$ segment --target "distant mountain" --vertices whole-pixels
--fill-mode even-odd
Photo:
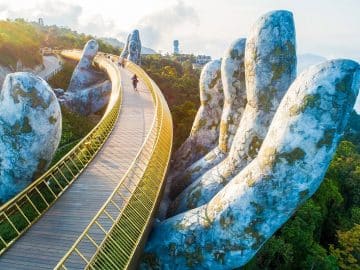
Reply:
[[[119,40],[115,38],[105,37],[106,38],[101,38],[99,39],[106,43],[107,43],[112,46],[116,48],[124,49],[125,43],[120,41]],[[154,50],[150,48],[144,47],[142,47],[141,53],[144,54],[156,54],[158,53]]]
[[[300,54],[299,56],[298,54],[297,61],[298,61],[297,68],[298,73],[301,73],[303,70],[312,65],[318,64],[327,60],[325,57],[319,55],[311,54]]]

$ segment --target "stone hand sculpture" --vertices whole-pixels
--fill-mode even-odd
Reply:
[[[57,96],[61,105],[65,107],[69,110],[84,115],[88,115],[96,112],[102,109],[108,103],[111,92],[111,82],[108,80],[104,80],[104,74],[96,71],[91,64],[98,51],[98,44],[96,40],[89,40],[85,46],[80,60],[74,71],[67,91],[60,89],[54,90]]]
[[[295,33],[292,14],[286,11],[275,11],[262,16],[252,29],[245,45],[245,75],[247,103],[228,153],[224,160],[204,173],[197,179],[190,177],[184,181],[192,182],[173,202],[170,213],[175,215],[156,224],[146,246],[140,269],[232,269],[244,266],[256,253],[261,247],[317,189],[321,183],[346,125],[360,87],[360,65],[352,60],[335,60],[311,67],[302,73],[295,79],[296,68]],[[190,152],[179,159],[180,167],[185,168],[181,161],[194,154]],[[222,81],[229,79],[223,69]],[[172,169],[179,174],[175,164]],[[225,103],[223,114],[228,110]],[[195,161],[189,168],[200,163]]]
[[[260,18],[252,28],[246,42],[245,55],[245,65],[247,100],[247,104],[231,146],[228,156],[220,163],[192,182],[176,199],[171,208],[171,213],[178,213],[205,204],[237,174],[256,157],[258,151],[267,133],[270,124],[278,106],[285,93],[295,78],[296,70],[295,30],[292,13],[285,11],[269,12]]]
[[[189,136],[185,142],[184,142],[175,153],[173,172],[181,172],[191,164],[202,157],[217,145],[219,134],[222,109],[224,98],[223,89],[221,79],[221,64],[220,60],[213,60],[204,66],[200,76],[200,107],[197,113]]]
[[[184,143],[179,148],[176,152],[174,160],[172,162],[171,174],[168,176],[166,185],[158,216],[159,220],[166,217],[170,200],[172,190],[177,189],[177,185],[181,185],[181,182],[172,180],[180,177],[179,176],[188,166],[202,157],[216,146],[219,135],[222,108],[224,97],[221,79],[221,64],[220,60],[214,60],[204,66],[201,73],[199,86],[200,90],[200,107],[196,115],[191,131],[190,135]]]
[[[192,182],[204,173],[222,161],[226,156],[230,148],[237,129],[245,108],[247,101],[246,97],[245,76],[244,56],[246,39],[240,38],[232,43],[222,58],[221,67],[221,77],[223,85],[224,97],[224,104],[220,124],[220,129],[218,145],[202,158],[194,163],[182,172],[178,172],[178,176],[171,180],[173,187],[172,197],[184,189],[188,184]]]
[[[334,60],[310,68],[302,73],[294,82],[281,102],[256,158],[239,173],[205,205],[172,217],[156,225],[146,246],[141,269],[233,269],[245,265],[256,253],[267,239],[271,237],[279,227],[287,221],[298,207],[314,194],[321,183],[345,127],[360,87],[360,65],[350,60]]]
[[[20,72],[7,75],[0,94],[0,151],[1,155],[0,160],[0,201],[4,202],[15,195],[43,173],[49,165],[58,146],[61,136],[62,120],[60,106],[54,93],[48,84],[42,79],[30,73]]]
[[[79,62],[75,68],[70,81],[67,91],[72,92],[76,92],[82,89],[88,88],[88,87],[102,79],[103,75],[95,70],[92,65],[93,60],[96,55],[98,51],[98,44],[96,40],[93,39],[88,41],[84,47],[83,52],[81,58]]]
[[[127,59],[138,65],[142,64],[141,63],[141,49],[142,47],[139,32],[136,28],[133,32],[128,35],[126,43],[120,56],[121,59]]]

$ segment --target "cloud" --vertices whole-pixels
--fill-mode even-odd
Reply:
[[[176,37],[177,32],[187,27],[193,27],[199,24],[199,19],[198,15],[196,11],[192,6],[186,5],[183,1],[179,0],[176,4],[170,7],[150,14],[140,19],[137,25],[137,27],[140,31],[143,40],[150,46],[156,47],[167,42],[171,42],[171,39]]]
[[[114,21],[112,20],[106,20],[100,15],[94,15],[83,19],[77,27],[82,32],[100,37],[113,36],[114,34],[114,30],[116,30],[116,25]]]
[[[4,4],[0,4],[0,17],[13,19],[18,18],[24,18],[31,21],[37,21],[38,18],[43,18],[46,25],[51,25],[55,24],[59,26],[66,26],[83,33],[101,36],[114,34],[112,30],[117,28],[113,20],[106,20],[99,14],[95,14],[89,15],[84,13],[82,6],[61,1],[49,0],[51,1],[41,2],[26,8],[20,8],[13,6]]]
[[[3,17],[5,16],[12,19],[17,18],[24,18],[29,20],[36,21],[39,17],[43,18],[46,24],[55,24],[63,26],[69,26],[73,27],[79,25],[79,19],[82,14],[82,7],[78,5],[70,4],[62,2],[54,1],[48,1],[46,2],[39,3],[31,7],[25,8],[20,8],[16,7],[16,9],[10,5],[4,8],[4,12],[2,16]]]

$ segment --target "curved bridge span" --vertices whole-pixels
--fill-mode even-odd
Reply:
[[[112,82],[112,93],[108,107],[100,123],[68,154],[46,173],[13,199],[0,208],[0,269],[123,269],[134,268],[150,228],[153,216],[158,204],[168,166],[172,144],[172,120],[167,104],[158,87],[141,68],[130,62],[123,68],[119,68],[116,56],[107,56],[101,53],[95,57],[94,64],[105,71]],[[82,51],[72,50],[61,52],[62,57],[79,60]],[[139,92],[132,90],[131,77],[134,72],[139,76]]]

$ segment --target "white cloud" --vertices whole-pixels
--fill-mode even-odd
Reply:
[[[124,41],[128,33],[135,28],[139,28],[142,42],[145,46],[168,51],[172,51],[172,42],[175,38],[180,40],[180,50],[186,53],[200,53],[220,57],[226,48],[234,39],[246,36],[253,22],[264,13],[276,9],[287,9],[293,11],[296,24],[298,49],[299,53],[312,53],[322,55],[328,58],[335,57],[346,57],[360,60],[360,37],[357,33],[357,27],[360,23],[360,17],[358,13],[360,6],[359,0],[334,1],[330,6],[327,0],[304,0],[300,1],[284,0],[196,0],[149,0],[126,1],[102,0],[0,0],[0,18],[14,17],[23,17],[29,20],[36,20],[40,16],[44,18],[46,24],[56,24],[70,27],[79,32],[89,33],[100,37],[105,36],[112,36]]]
[[[150,46],[159,48],[164,47],[164,44],[171,44],[173,39],[177,39],[177,36],[182,35],[186,29],[186,28],[195,27],[199,24],[199,18],[197,13],[194,8],[186,4],[182,1],[178,1],[175,5],[169,7],[152,13],[142,17],[136,25],[138,29],[139,28],[142,39]]]

